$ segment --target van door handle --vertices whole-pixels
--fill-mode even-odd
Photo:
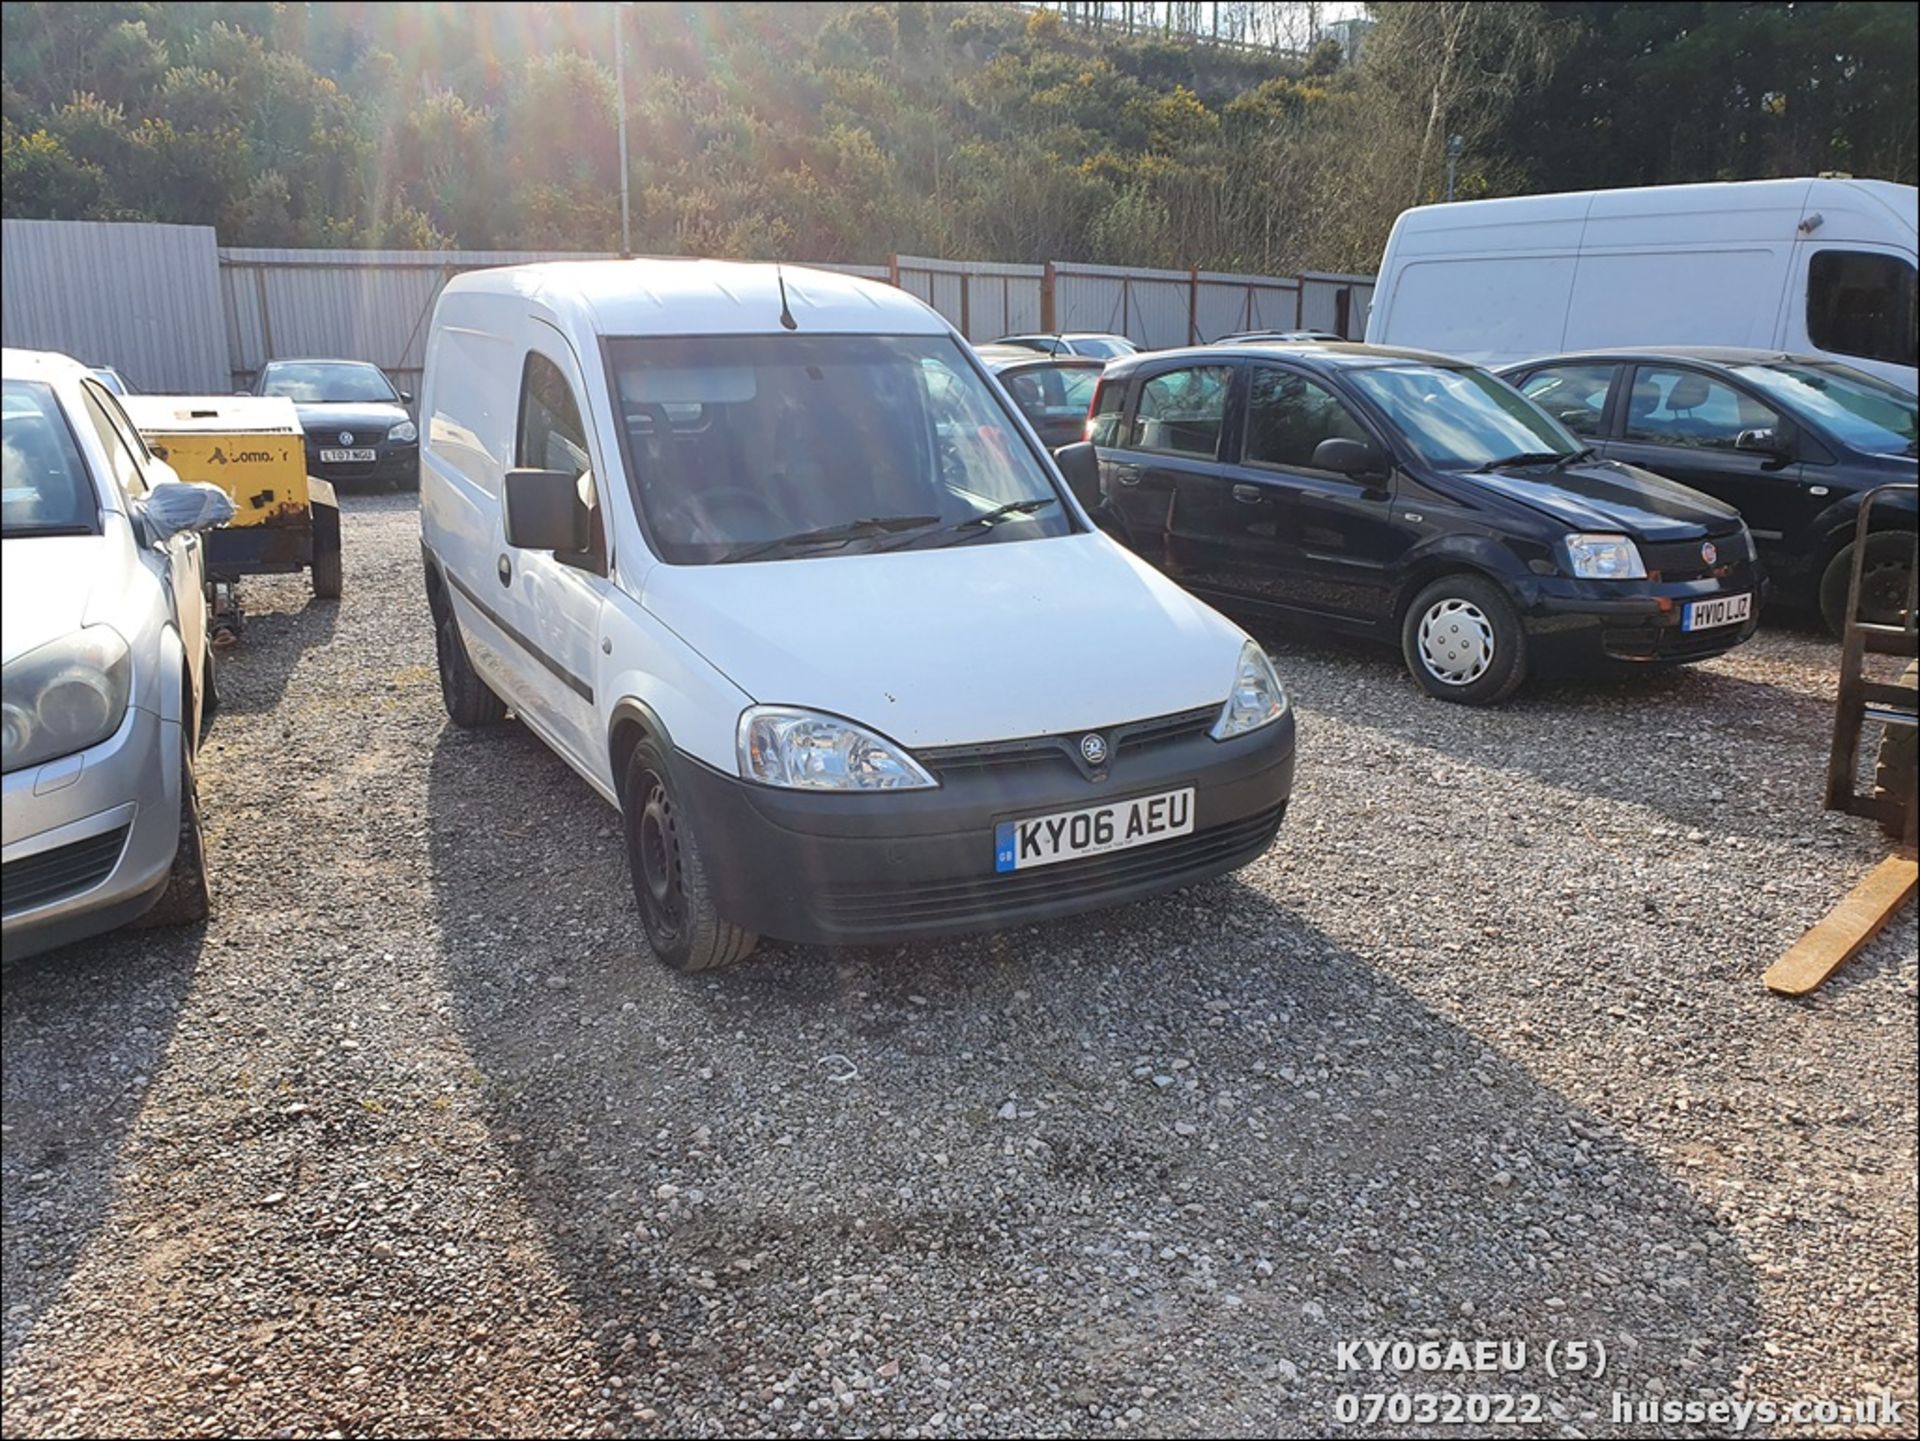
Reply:
[[[1262,489],[1255,485],[1242,483],[1233,485],[1231,493],[1235,501],[1248,504],[1259,504],[1264,498]]]
[[[1118,483],[1124,486],[1138,486],[1141,482],[1143,473],[1141,468],[1137,466],[1115,466],[1114,475]]]
[[[497,574],[501,584],[510,587],[512,582],[512,565],[509,557],[503,553],[497,558]]]

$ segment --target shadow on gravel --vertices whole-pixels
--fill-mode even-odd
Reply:
[[[644,952],[612,812],[527,732],[444,733],[429,772],[432,881],[454,1018],[471,1056],[483,1111],[615,1388],[617,1430],[653,1406],[666,1433],[786,1429],[841,1378],[862,1429],[895,1431],[982,1404],[967,1426],[997,1433],[1105,1429],[1098,1408],[1150,1395],[1140,1427],[1154,1434],[1316,1434],[1332,1425],[1342,1391],[1537,1391],[1584,1434],[1608,1434],[1608,1393],[1727,1394],[1756,1329],[1753,1275],[1729,1232],[1673,1175],[1530,1074],[1283,907],[1237,880],[1004,937],[841,954],[775,945],[715,978],[674,976]],[[1513,1377],[1355,1375],[1335,1369],[1337,1343],[1398,1338],[1526,1340],[1528,1369]],[[1604,1342],[1612,1364],[1606,1381],[1550,1380],[1543,1348],[1575,1338]],[[799,1375],[783,1414],[768,1410],[774,1384]]]
[[[350,597],[342,600],[323,600],[309,596],[304,605],[297,611],[247,611],[242,638],[236,646],[220,653],[218,662],[222,712],[242,713],[270,712],[280,705],[287,682],[306,654],[330,644],[338,623],[340,606],[352,603]],[[248,604],[248,582],[241,582],[242,606]],[[212,734],[217,734],[218,716],[214,717]]]
[[[204,941],[204,928],[119,931],[1,967],[0,1092],[5,1144],[0,1147],[0,1272],[4,1277],[3,1358],[8,1367],[40,1317],[58,1300],[82,1252],[108,1214],[120,1152],[142,1105],[146,1085],[163,1061],[189,992]]]

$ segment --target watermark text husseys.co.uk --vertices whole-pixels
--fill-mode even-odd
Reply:
[[[1651,1426],[1712,1425],[1736,1436],[1754,1427],[1869,1426],[1896,1427],[1905,1419],[1906,1403],[1886,1393],[1843,1400],[1812,1398],[1783,1402],[1767,1400],[1692,1400],[1657,1398],[1633,1398],[1616,1390],[1611,1396],[1610,1419],[1614,1424]]]

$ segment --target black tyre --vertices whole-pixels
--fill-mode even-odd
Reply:
[[[498,724],[506,718],[506,704],[486,683],[472,666],[463,637],[450,603],[440,607],[436,625],[436,657],[444,705],[450,720],[460,728],[479,728]]]
[[[1402,625],[1403,656],[1411,673],[1429,694],[1441,700],[1470,705],[1493,705],[1505,699],[1522,683],[1526,673],[1525,636],[1512,606],[1499,586],[1483,576],[1461,572],[1440,577],[1422,589],[1407,608]]]
[[[317,504],[311,507],[313,531],[313,556],[311,564],[311,580],[314,596],[321,599],[339,599],[343,588],[343,556],[339,510],[335,507]]]
[[[1913,726],[1889,726],[1883,728],[1876,763],[1874,794],[1876,799],[1899,798],[1906,807],[1901,817],[1882,819],[1882,828],[1891,839],[1905,839],[1905,818],[1920,801],[1920,731]],[[1920,687],[1920,663],[1910,663],[1903,672],[1902,683],[1910,687]]]
[[[205,920],[210,913],[211,903],[192,750],[183,737],[181,752],[181,783],[179,829],[175,857],[165,890],[139,923],[146,926],[186,925]]]
[[[1910,579],[1916,563],[1916,538],[1910,533],[1882,532],[1869,534],[1863,571],[1860,620],[1883,624],[1900,625],[1906,606]],[[1843,634],[1856,541],[1847,543],[1834,555],[1821,578],[1818,597],[1822,617],[1831,633],[1837,637]]]
[[[637,744],[627,764],[622,789],[623,826],[634,891],[651,948],[662,962],[680,972],[708,971],[737,962],[753,951],[759,937],[722,919],[713,906],[694,821],[678,798],[667,757],[652,740]]]
[[[217,658],[212,645],[212,632],[209,628],[203,650],[201,681],[201,717],[203,733],[207,722],[218,710],[220,703],[220,695]]]

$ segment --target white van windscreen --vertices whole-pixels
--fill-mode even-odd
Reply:
[[[615,338],[607,346],[627,465],[649,538],[662,558],[676,565],[784,559],[878,550],[1031,539],[1068,533],[1075,526],[1046,469],[1000,398],[950,338],[819,335]]]

